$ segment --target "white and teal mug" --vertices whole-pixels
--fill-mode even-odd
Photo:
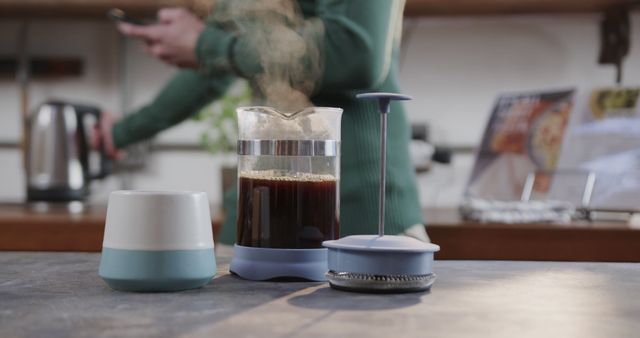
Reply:
[[[207,284],[216,273],[216,266],[210,213],[207,195],[203,192],[159,191],[114,191],[109,198],[99,274],[110,287],[116,290],[144,292],[177,291],[202,287]]]

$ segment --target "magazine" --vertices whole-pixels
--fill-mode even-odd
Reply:
[[[596,210],[640,210],[640,87],[617,87],[582,91],[577,94],[577,103],[571,117],[557,166],[558,172],[549,191],[549,198],[567,201]],[[590,173],[596,181],[589,200],[582,200],[587,178]]]
[[[531,198],[538,198],[547,194],[550,188],[553,173],[556,169],[565,131],[573,105],[574,93],[573,89],[551,91],[507,94],[498,97],[487,125],[465,193],[467,197],[508,201],[520,200],[528,175],[536,175],[531,192]]]

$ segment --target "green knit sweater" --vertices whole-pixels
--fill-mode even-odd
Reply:
[[[341,236],[377,232],[377,201],[379,173],[379,114],[375,102],[355,100],[355,93],[375,91],[397,92],[397,54],[404,0],[298,0],[306,20],[321,20],[324,28],[322,43],[324,68],[319,88],[311,98],[312,103],[318,106],[340,107],[344,110],[342,121],[342,138],[340,216]],[[252,80],[261,70],[256,54],[246,42],[242,35],[225,28],[214,12],[198,42],[196,52],[201,67],[199,71],[183,70],[174,77],[151,103],[118,122],[113,129],[114,142],[118,148],[149,138],[195,114],[204,105],[222,96],[236,77],[241,76]],[[386,229],[389,234],[400,233],[410,226],[423,222],[418,199],[415,178],[408,152],[409,128],[402,105],[394,102],[388,123],[388,138],[386,204]],[[235,189],[225,197],[226,215],[222,238],[222,242],[233,242],[235,229],[236,193]]]

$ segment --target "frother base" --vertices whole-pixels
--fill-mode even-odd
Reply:
[[[315,249],[282,249],[258,248],[234,245],[234,254],[230,266],[230,272],[235,274],[244,279],[260,281],[278,278],[300,278],[312,281],[326,281],[325,273],[328,271],[327,258],[327,249],[323,248]]]
[[[332,288],[345,291],[372,293],[405,293],[426,291],[430,289],[435,280],[435,274],[431,273],[423,275],[377,275],[343,272],[328,271],[327,278]]]

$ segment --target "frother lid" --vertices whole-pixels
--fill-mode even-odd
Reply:
[[[323,242],[323,246],[332,249],[338,249],[360,251],[371,251],[380,252],[384,251],[395,252],[412,252],[416,253],[429,252],[436,252],[440,250],[439,246],[435,244],[423,242],[411,237],[403,236],[391,236],[387,235],[383,236],[373,235],[352,235],[336,240],[327,241]]]

